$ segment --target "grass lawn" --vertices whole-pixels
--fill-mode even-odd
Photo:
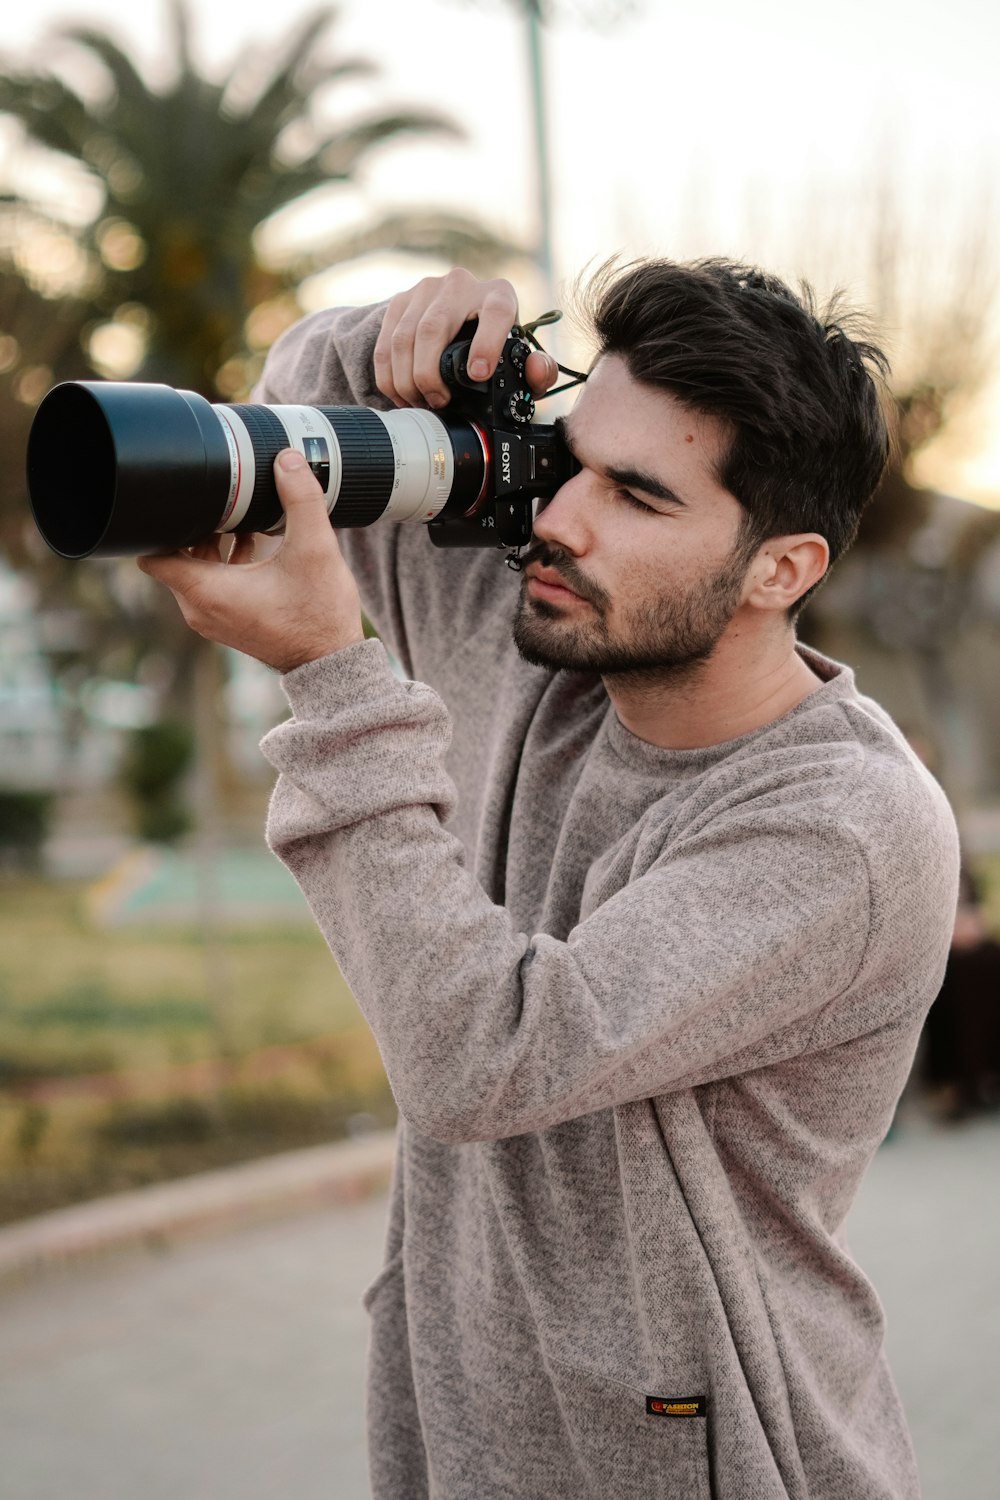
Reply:
[[[0,1222],[100,1193],[337,1136],[362,1114],[388,1123],[394,1110],[377,1051],[346,984],[318,933],[308,924],[233,926],[208,947],[197,932],[159,927],[100,928],[89,922],[83,885],[8,878],[0,882]]]
[[[341,1136],[363,1119],[389,1124],[395,1112],[376,1046],[319,932],[307,923],[232,927],[208,950],[197,932],[157,927],[102,928],[89,921],[83,885],[0,879],[0,1223],[103,1193]],[[977,860],[990,927],[1000,936],[1000,856]]]

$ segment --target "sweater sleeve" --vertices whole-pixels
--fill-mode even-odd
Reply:
[[[497,548],[439,549],[432,544],[423,523],[379,521],[365,527],[338,529],[338,540],[357,583],[365,612],[407,675],[440,684],[456,639],[465,640],[475,631],[490,606],[509,611],[510,578]],[[284,333],[272,347],[252,400],[266,404],[347,405],[386,410],[392,405],[376,386],[372,358],[385,310],[385,303],[366,307],[327,309],[305,318]]]
[[[375,385],[372,355],[384,314],[384,303],[366,307],[326,309],[303,319],[285,332],[272,347],[251,400],[265,404],[283,404],[368,406],[382,411],[391,405]],[[407,672],[412,672],[411,645],[398,584],[400,527],[389,522],[339,531],[339,542],[357,582],[364,609],[383,639]]]
[[[800,815],[791,830],[781,811],[717,820],[663,852],[652,868],[580,922],[564,941],[517,931],[506,909],[493,903],[465,866],[463,846],[442,826],[454,794],[442,763],[451,724],[441,699],[424,684],[395,680],[380,643],[371,641],[298,669],[283,680],[295,716],[267,735],[262,748],[280,773],[269,814],[268,841],[294,874],[378,1041],[401,1113],[420,1129],[441,1141],[492,1139],[546,1128],[597,1109],[689,1086],[736,1070],[735,1060],[793,1027],[849,988],[864,954],[870,920],[864,858],[836,819]]]

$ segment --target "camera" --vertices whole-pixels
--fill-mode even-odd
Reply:
[[[441,356],[441,373],[452,394],[445,416],[418,409],[375,410],[368,407],[214,404],[196,393],[157,384],[94,381],[64,382],[47,393],[34,416],[27,448],[27,484],[34,520],[48,547],[67,560],[166,552],[192,545],[218,532],[281,532],[285,520],[272,473],[275,456],[285,447],[299,448],[323,489],[333,527],[363,527],[383,518],[425,522],[432,542],[441,547],[494,546],[517,550],[531,539],[533,499],[548,499],[578,468],[552,426],[531,423],[536,408],[524,374],[530,336],[518,325],[508,335],[498,367],[489,381],[472,381],[466,368],[475,322],[466,324]]]

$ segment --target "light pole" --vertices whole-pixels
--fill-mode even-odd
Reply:
[[[546,106],[547,102],[541,19],[541,0],[522,0],[525,15],[535,148],[537,237],[536,242],[536,258],[541,276],[544,299],[548,307],[556,307],[558,299],[552,242],[551,173]]]

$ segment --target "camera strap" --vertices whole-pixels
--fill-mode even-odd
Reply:
[[[533,347],[540,352],[548,353],[543,347],[534,333],[539,328],[552,325],[562,318],[562,312],[558,310],[550,310],[529,323],[520,325],[524,335]],[[588,374],[567,367],[556,361],[557,369],[563,374],[571,378],[562,384],[543,393],[537,400],[571,389],[585,382]],[[508,568],[515,572],[520,572],[523,565],[520,558],[522,548],[518,548],[508,551],[505,561]]]
[[[536,329],[554,324],[563,318],[561,310],[551,310],[542,314],[531,322],[521,325],[523,333],[537,351],[548,353],[535,336]],[[543,393],[539,399],[561,393],[587,381],[587,374],[569,368],[556,361],[557,368],[562,374],[573,377],[566,382]]]

